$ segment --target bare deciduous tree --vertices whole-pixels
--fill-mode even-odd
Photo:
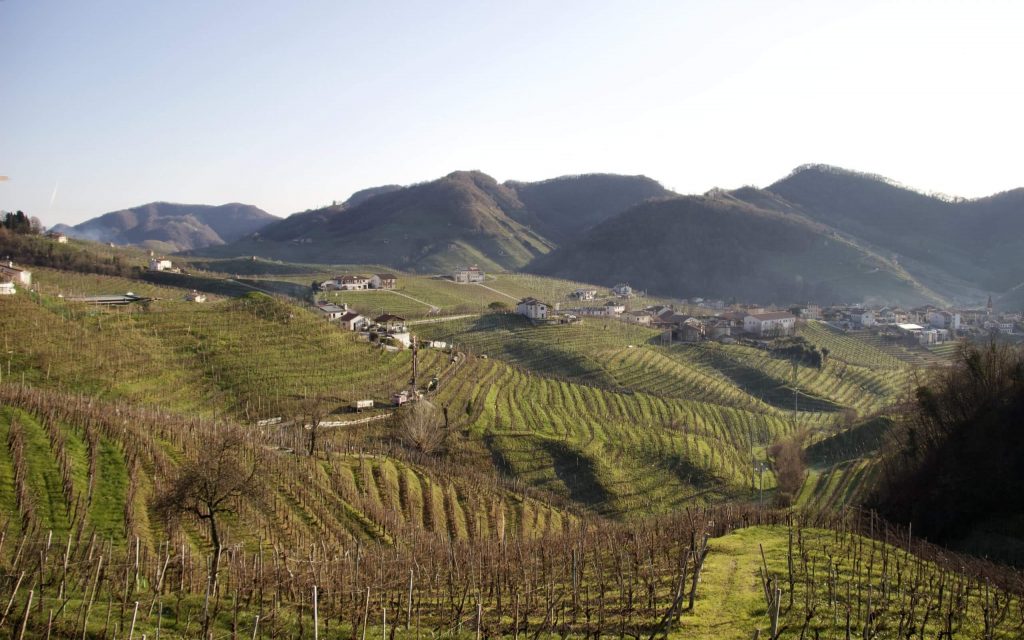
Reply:
[[[158,498],[156,505],[158,511],[171,518],[183,513],[190,513],[207,522],[213,549],[210,577],[211,584],[216,582],[221,545],[218,517],[223,514],[233,513],[235,499],[254,493],[259,466],[258,453],[246,445],[242,432],[233,428],[226,428],[201,447],[197,457],[183,464],[168,487]]]
[[[399,438],[406,446],[427,454],[432,454],[438,451],[443,445],[446,437],[446,433],[443,427],[443,421],[437,408],[427,400],[419,400],[401,411],[399,416],[398,431]]]

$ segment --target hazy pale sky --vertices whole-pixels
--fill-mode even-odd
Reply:
[[[821,162],[882,174],[919,189],[975,197],[1024,185],[1019,151],[1024,148],[1024,2],[727,1],[687,2],[516,1],[500,2],[211,1],[0,0],[0,176],[0,210],[22,209],[49,224],[77,222],[105,212],[157,200],[214,204],[245,201],[281,216],[328,203],[372,185],[426,181],[458,169],[480,169],[499,179],[534,180],[588,171],[645,174],[682,193],[702,192],[712,187],[766,186],[802,163]]]

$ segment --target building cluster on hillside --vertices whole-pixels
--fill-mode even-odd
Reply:
[[[896,338],[904,338],[909,343],[932,345],[967,337],[989,335],[995,333],[1015,335],[1024,333],[1021,313],[995,312],[990,298],[985,307],[969,308],[942,308],[930,305],[907,309],[887,306],[839,305],[824,309],[805,307],[799,309],[800,317],[820,319],[839,329],[850,331],[869,331],[876,334]]]
[[[397,285],[397,277],[389,273],[382,273],[369,276],[359,275],[339,275],[319,283],[318,288],[323,291],[330,290],[344,291],[367,290],[388,290],[395,289]]]

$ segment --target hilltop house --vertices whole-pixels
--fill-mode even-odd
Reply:
[[[795,327],[795,316],[787,312],[767,312],[765,313],[750,314],[744,317],[743,326],[745,332],[764,337],[773,337],[791,335]]]
[[[633,290],[629,284],[621,283],[612,288],[612,293],[617,296],[626,298],[634,296]]]
[[[54,232],[50,231],[52,232],[46,233],[47,237],[61,244],[65,244],[69,241],[67,237],[64,233],[58,232]]]
[[[594,300],[597,295],[597,289],[591,289],[579,288],[574,291],[570,296],[571,297],[583,301]]]
[[[477,283],[485,281],[485,273],[475,265],[466,268],[458,268],[453,272],[452,279],[457,283]]]
[[[171,261],[165,258],[150,258],[149,263],[148,270],[153,271],[169,271],[173,269],[173,266]]]
[[[15,283],[25,286],[31,286],[32,275],[30,271],[19,268],[14,266],[13,262],[9,261],[6,264],[0,263],[0,276]]]
[[[534,298],[529,297],[522,300],[517,304],[516,313],[524,316],[532,320],[546,320],[548,315],[549,305]]]
[[[392,274],[375,274],[369,278],[369,287],[372,289],[382,289],[386,290],[395,289],[397,282],[397,278]]]

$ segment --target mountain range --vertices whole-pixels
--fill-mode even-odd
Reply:
[[[680,297],[703,296],[766,302],[810,302],[978,303],[990,294],[1012,306],[1021,301],[1024,276],[1024,188],[970,201],[921,193],[880,176],[823,165],[803,165],[767,188],[716,189],[702,195],[678,195],[648,177],[605,174],[567,176],[539,182],[499,181],[479,171],[457,171],[436,180],[407,186],[389,185],[358,191],[345,202],[275,220],[266,215],[248,220],[249,229],[233,235],[216,232],[213,211],[203,218],[182,205],[156,204],[111,214],[77,226],[86,232],[114,218],[118,241],[138,243],[137,237],[170,242],[194,255],[212,257],[257,256],[291,262],[345,264],[380,264],[407,271],[424,273],[447,272],[457,265],[475,264],[486,270],[520,270],[606,285],[626,282],[651,293]],[[153,208],[183,207],[178,216],[152,216],[128,226]]]
[[[76,238],[118,244],[143,246],[162,252],[180,251],[234,242],[274,221],[278,218],[252,205],[233,203],[218,206],[156,202],[108,213],[73,226],[57,225],[51,230]]]

